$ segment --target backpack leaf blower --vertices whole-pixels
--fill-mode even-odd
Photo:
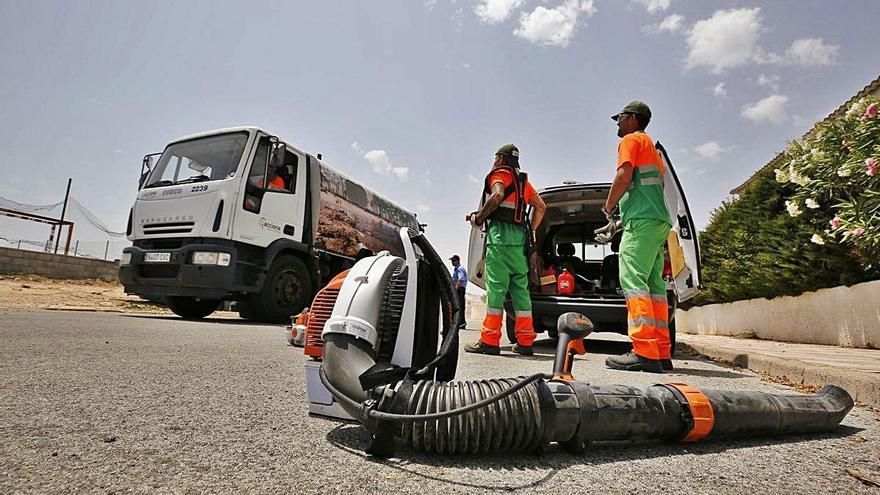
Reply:
[[[689,442],[708,439],[826,432],[835,428],[852,408],[853,400],[844,389],[828,384],[813,396],[746,391],[701,390],[683,383],[658,384],[644,389],[621,385],[595,385],[574,379],[571,372],[574,355],[584,354],[583,340],[594,328],[586,316],[568,312],[558,319],[559,339],[552,373],[539,373],[527,377],[453,381],[458,356],[457,315],[459,308],[447,269],[424,235],[404,228],[400,232],[406,259],[384,252],[358,261],[342,282],[331,313],[322,326],[323,351],[317,379],[308,383],[310,387],[323,386],[347,414],[369,429],[372,441],[367,453],[383,457],[393,456],[399,442],[414,450],[443,454],[470,454],[494,452],[539,451],[554,442],[572,454],[583,452],[591,441],[658,439]]]

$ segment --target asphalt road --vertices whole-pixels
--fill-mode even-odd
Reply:
[[[626,443],[593,445],[585,455],[576,456],[554,449],[543,455],[499,455],[476,457],[440,457],[406,453],[387,461],[364,456],[365,438],[360,427],[307,415],[302,349],[287,346],[279,327],[254,325],[235,320],[184,321],[177,318],[151,315],[0,311],[0,493],[136,492],[147,493],[474,493],[492,491],[557,493],[880,493],[845,473],[846,467],[880,479],[880,421],[873,410],[856,406],[836,432],[824,435],[692,444]],[[576,377],[598,383],[623,383],[647,386],[660,381],[686,381],[698,387],[789,391],[788,387],[761,381],[758,377],[697,359],[676,359],[677,372],[663,376],[605,370],[603,353],[622,352],[621,344],[589,343],[592,353],[575,364]],[[460,378],[516,376],[551,369],[552,349],[547,343],[534,358],[461,355]],[[464,343],[476,338],[477,332],[463,332]]]

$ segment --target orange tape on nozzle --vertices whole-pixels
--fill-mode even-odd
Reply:
[[[674,387],[681,392],[687,401],[693,418],[694,424],[693,428],[689,431],[683,440],[685,442],[695,442],[709,435],[713,429],[714,423],[714,412],[711,404],[708,399],[701,391],[696,388],[684,383],[668,383],[667,385]]]

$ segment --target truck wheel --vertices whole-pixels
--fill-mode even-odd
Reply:
[[[309,299],[312,295],[312,287],[311,278],[307,269],[302,260],[295,256],[289,255],[283,255],[275,258],[268,271],[261,291],[252,301],[256,318],[262,321],[272,323],[286,323],[290,321],[291,316],[297,314],[309,303]]]
[[[170,296],[166,301],[169,308],[176,314],[185,319],[201,319],[213,313],[219,306],[221,300],[213,299],[199,299],[191,297]]]
[[[248,302],[241,301],[236,304],[236,309],[240,317],[241,318],[247,320],[256,320],[257,318],[256,312],[252,303]]]

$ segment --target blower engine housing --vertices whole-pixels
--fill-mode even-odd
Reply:
[[[305,340],[305,354],[312,358],[305,363],[310,413],[346,419],[354,419],[352,415],[344,411],[321,382],[318,371],[324,358],[326,340],[334,335],[354,336],[369,352],[372,358],[384,368],[395,369],[420,368],[436,358],[441,337],[440,323],[452,317],[452,307],[441,308],[440,281],[436,280],[421,249],[412,242],[412,237],[419,235],[404,228],[399,232],[405,258],[395,256],[385,251],[359,261],[349,270],[338,275],[316,295],[310,312]],[[450,380],[454,377],[457,360],[457,355],[438,368],[438,375]]]

